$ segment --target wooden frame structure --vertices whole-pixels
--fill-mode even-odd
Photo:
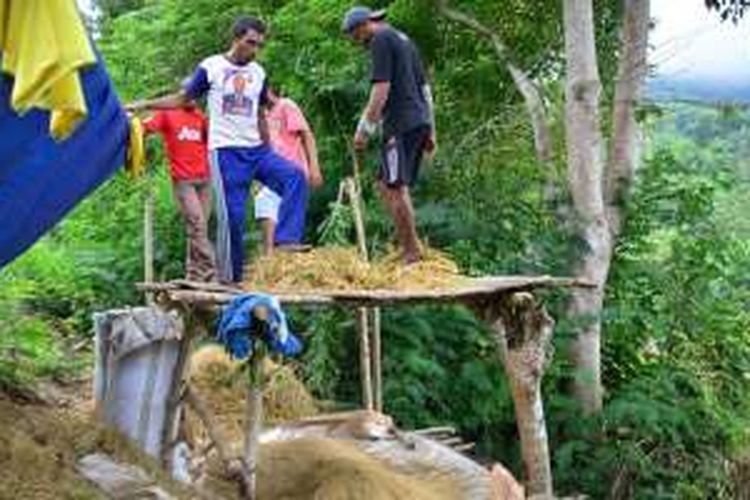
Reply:
[[[554,322],[532,293],[542,289],[580,287],[592,287],[589,283],[578,279],[546,276],[503,276],[469,279],[454,287],[435,290],[346,290],[285,292],[263,291],[275,295],[283,306],[327,306],[336,305],[352,307],[359,311],[368,308],[416,304],[436,304],[458,303],[466,306],[490,326],[498,346],[500,357],[510,384],[515,410],[524,467],[524,480],[528,495],[551,499],[553,493],[548,444],[541,393],[541,380],[545,369],[551,358],[551,344]],[[157,303],[179,311],[183,317],[186,330],[176,368],[175,381],[168,400],[167,421],[164,431],[164,459],[167,463],[175,432],[175,417],[184,395],[183,379],[193,340],[197,334],[198,316],[230,301],[239,295],[255,292],[214,284],[200,284],[182,281],[163,283],[142,283],[137,287],[153,294]],[[368,363],[369,356],[361,358],[361,363]],[[376,381],[381,374],[375,373]]]

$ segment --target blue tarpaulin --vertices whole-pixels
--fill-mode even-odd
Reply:
[[[50,137],[49,111],[30,111],[21,117],[9,106],[13,82],[12,76],[0,75],[0,267],[4,266],[24,251],[53,226],[83,198],[109,177],[124,163],[128,136],[127,119],[100,58],[97,64],[81,71],[81,81],[89,114],[69,138],[58,143]]]

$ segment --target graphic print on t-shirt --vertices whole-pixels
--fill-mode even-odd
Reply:
[[[274,134],[281,134],[284,129],[284,123],[282,119],[277,117],[272,117],[268,116],[268,123],[269,131]]]
[[[179,130],[176,135],[177,140],[183,142],[202,142],[202,137],[201,130],[187,126],[182,126]]]
[[[225,68],[222,84],[223,93],[222,98],[222,114],[237,115],[252,117],[254,113],[254,109],[253,100],[246,94],[249,89],[249,85],[252,81],[251,77],[241,70],[234,68]]]
[[[210,120],[208,146],[211,150],[228,147],[255,147],[263,143],[258,126],[258,110],[266,78],[265,71],[255,60],[244,65],[236,65],[229,61],[223,53],[205,58],[196,69],[191,80],[185,87],[188,96],[195,99],[206,96]]]

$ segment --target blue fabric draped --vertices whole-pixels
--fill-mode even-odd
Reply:
[[[81,80],[89,114],[68,139],[58,143],[50,137],[49,112],[33,110],[20,117],[10,106],[13,78],[6,75],[0,76],[0,269],[23,252],[68,213],[75,205],[115,172],[125,161],[128,132],[127,119],[100,57],[97,64],[81,71]]]
[[[264,341],[271,352],[276,352],[286,356],[297,355],[302,349],[302,345],[299,339],[289,331],[285,315],[277,299],[272,296],[261,294],[246,294],[237,297],[224,308],[218,321],[217,338],[225,347],[229,354],[236,359],[244,359],[251,355],[256,341]],[[267,327],[263,336],[259,338],[251,336],[252,328],[258,320],[255,316],[254,311],[256,307],[264,307],[268,312]]]

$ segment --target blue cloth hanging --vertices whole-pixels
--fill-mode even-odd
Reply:
[[[218,321],[217,334],[218,341],[224,345],[228,353],[235,359],[245,359],[251,355],[256,341],[264,341],[271,352],[276,352],[286,356],[294,356],[302,351],[302,343],[296,336],[289,331],[285,315],[277,299],[273,296],[262,294],[245,294],[235,298],[224,308]],[[253,338],[251,333],[257,319],[253,312],[256,307],[265,307],[269,314],[266,332],[262,338]]]
[[[14,78],[0,74],[0,185],[0,269],[24,251],[68,213],[75,205],[115,172],[124,163],[128,136],[127,119],[102,61],[99,57],[96,64],[81,71],[81,85],[89,113],[69,138],[57,143],[50,135],[50,111],[32,110],[21,116],[14,111],[10,103]]]

